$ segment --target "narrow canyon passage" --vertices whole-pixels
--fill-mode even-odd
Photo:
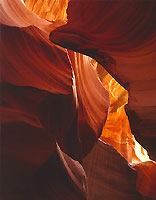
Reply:
[[[1,123],[0,138],[1,142],[0,173],[0,198],[4,200],[51,200],[86,200],[145,200],[156,199],[156,121],[156,5],[156,0],[125,0],[108,1],[90,0],[83,1],[79,0],[0,0],[0,20],[1,24],[0,35],[1,52],[0,65],[0,117]]]

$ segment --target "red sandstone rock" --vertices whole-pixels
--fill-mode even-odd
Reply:
[[[86,59],[80,64],[78,60],[79,73],[73,70],[70,59],[75,59],[74,55],[69,56],[65,49],[59,47],[51,43],[48,38],[49,28],[54,29],[61,23],[51,23],[39,17],[26,8],[22,2],[17,0],[13,1],[8,0],[1,3],[1,44],[1,75],[0,79],[1,99],[0,111],[1,113],[1,129],[2,151],[0,160],[2,161],[2,175],[1,184],[3,185],[2,198],[8,199],[40,199],[51,198],[58,199],[86,199],[85,173],[79,161],[90,151],[100,134],[106,119],[109,102],[108,93],[98,79],[96,72],[92,69],[91,73],[93,80],[89,78],[87,87],[83,84],[84,76],[90,68],[85,62],[89,63],[89,58],[80,55],[80,59]],[[91,104],[99,98],[96,108],[100,109],[102,105],[102,111],[98,113],[88,104],[90,97],[92,100]],[[100,87],[93,92],[89,93],[90,83],[95,84]],[[82,85],[83,88],[78,93],[77,88]],[[60,147],[59,156],[56,156],[56,152]],[[70,184],[65,184],[67,179],[69,179]],[[56,151],[56,142],[58,146]],[[78,161],[71,160],[73,158]],[[61,163],[59,161],[61,156]],[[80,109],[82,114],[80,115]]]
[[[71,0],[67,11],[69,20],[67,24],[51,32],[50,39],[54,43],[72,50],[91,56],[104,66],[107,71],[123,86],[129,91],[129,102],[127,106],[127,114],[129,118],[132,131],[136,138],[149,152],[150,156],[154,159],[156,150],[155,148],[156,134],[156,118],[155,114],[156,100],[156,50],[156,5],[154,0],[146,1],[141,1],[137,0],[133,1],[124,1],[120,0],[116,1],[101,1],[95,0],[79,1]]]
[[[83,161],[84,169],[85,169],[88,180],[88,186],[89,200],[94,200],[98,199],[100,200],[104,199],[115,200],[135,200],[133,199],[139,200],[143,199],[141,195],[137,192],[136,187],[136,185],[137,171],[134,170],[129,166],[127,161],[111,146],[99,140],[92,150]]]
[[[90,58],[81,54],[68,51],[49,42],[48,37],[49,32],[65,22],[49,22],[39,17],[26,8],[19,0],[7,0],[1,3],[1,46],[2,57],[1,61],[1,114],[2,158],[2,178],[3,188],[1,197],[8,200],[35,199],[75,199],[86,199],[86,178],[82,166],[78,161],[74,161],[71,157],[81,160],[92,148],[100,134],[106,119],[107,111],[109,105],[108,94],[100,82],[90,63]],[[155,117],[153,110],[155,103],[154,99],[147,98],[142,101],[143,97],[141,90],[148,92],[152,88],[150,95],[154,93],[154,88],[155,78],[155,34],[154,18],[155,20],[154,1],[145,2],[140,6],[139,1],[130,2],[126,4],[122,1],[115,3],[112,8],[112,2],[107,2],[107,7],[102,7],[100,2],[93,4],[84,3],[79,5],[74,0],[74,7],[69,10],[69,22],[66,33],[61,32],[61,43],[66,42],[65,46],[89,55],[96,59],[125,87],[129,90],[130,95],[129,106],[129,115],[137,114],[139,124],[141,119],[147,119],[147,123],[137,126],[133,121],[131,127],[139,130],[138,136],[143,128],[149,130],[149,123],[151,130],[151,137],[155,137],[153,130]],[[116,152],[113,160],[125,169],[124,177],[118,176],[115,182],[116,176],[111,179],[111,171],[107,177],[110,184],[116,183],[112,196],[109,189],[106,194],[102,193],[97,194],[97,186],[91,191],[97,195],[106,195],[105,197],[124,199],[140,198],[135,189],[135,176],[125,160]],[[133,184],[126,182],[123,191],[119,194],[117,190],[120,180],[124,183],[127,175]],[[59,30],[63,29],[63,27],[51,33],[55,40]],[[102,24],[95,19],[104,16]],[[97,172],[102,177],[103,171],[101,167]],[[68,28],[71,22],[73,31]],[[105,182],[102,180],[101,185],[103,189]],[[66,35],[72,41],[66,41]],[[53,102],[60,102],[61,106],[57,105]],[[101,158],[99,153],[101,164],[105,164]],[[109,160],[109,167],[114,163]],[[100,38],[106,38],[103,43]],[[80,5],[80,12],[76,12]],[[80,19],[80,25],[76,22]],[[86,174],[90,180],[90,174]],[[59,143],[57,147],[55,140]],[[90,164],[88,160],[86,166]],[[128,190],[132,191],[132,196]],[[134,28],[136,24],[140,25]],[[123,11],[127,8],[127,12]],[[103,23],[107,25],[103,27]]]

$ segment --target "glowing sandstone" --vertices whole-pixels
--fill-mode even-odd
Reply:
[[[41,17],[48,20],[49,21],[63,20],[67,20],[67,16],[66,11],[68,4],[69,0],[63,0],[65,1],[59,0],[41,0],[43,1],[37,0],[24,0],[26,6],[35,13],[39,15]]]
[[[43,197],[59,199],[64,198],[64,192],[67,199],[86,199],[86,188],[85,173],[80,163],[71,159],[71,157],[79,160],[90,151],[100,134],[106,118],[109,101],[107,92],[99,81],[95,72],[90,63],[90,58],[81,54],[66,50],[51,43],[48,38],[50,31],[63,24],[66,19],[66,15],[65,10],[67,5],[67,1],[60,5],[58,1],[43,1],[42,6],[40,1],[36,1],[36,9],[33,0],[34,10],[42,17],[51,20],[57,20],[54,22],[49,22],[39,17],[26,8],[19,0],[11,1],[8,0],[1,3],[2,27],[2,68],[1,87],[3,92],[1,109],[3,118],[2,119],[3,160],[5,183],[5,189],[4,194],[7,199],[29,199],[32,197],[39,198]],[[113,106],[118,110],[121,115],[126,117],[123,108],[125,101],[119,102]],[[114,64],[114,60],[108,54],[104,54],[105,60],[105,64]],[[127,119],[123,117],[125,124],[129,125]],[[128,134],[130,141],[133,141],[132,135]],[[146,195],[154,195],[150,192],[146,190]],[[131,161],[131,156],[129,156],[127,161]],[[27,1],[27,5],[31,6],[30,2]],[[58,4],[58,10],[61,12],[56,12]],[[123,140],[128,137],[124,135]],[[53,140],[56,139],[58,144]],[[92,56],[94,51],[91,51]],[[69,155],[64,154],[63,151]],[[61,188],[61,194],[59,188]]]
[[[136,138],[148,151],[151,157],[155,159],[155,146],[156,120],[155,116],[156,100],[156,87],[155,89],[156,81],[156,68],[155,64],[156,52],[156,25],[155,21],[156,17],[156,5],[154,0],[148,1],[141,1],[137,0],[133,1],[129,0],[125,1],[120,0],[114,1],[93,1],[89,0],[85,1],[70,0],[67,12],[68,16],[68,23],[65,25],[56,29],[57,30],[51,32],[50,38],[55,44],[59,44],[61,46],[90,56],[100,63],[120,84],[128,90],[129,94],[129,102],[126,109],[130,122],[131,129]]]

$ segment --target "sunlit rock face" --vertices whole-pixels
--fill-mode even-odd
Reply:
[[[152,0],[148,1],[124,1],[120,0],[116,1],[79,1],[71,0],[67,11],[69,20],[67,24],[57,29],[51,33],[51,40],[55,43],[67,48],[83,53],[92,57],[105,67],[110,74],[123,86],[129,91],[129,102],[126,109],[130,122],[131,129],[137,140],[146,148],[147,148],[152,158],[155,157],[155,146],[154,142],[155,140],[156,126],[155,128],[156,120],[155,116],[156,98],[155,82],[156,78],[156,68],[155,64],[156,52],[155,45],[156,47],[156,15],[155,11],[156,7],[155,1]]]
[[[128,118],[125,111],[125,106],[128,102],[128,91],[121,86],[100,64],[97,64],[94,60],[94,67],[95,67],[100,78],[105,87],[109,92],[110,100],[110,106],[108,115],[106,123],[103,129],[101,137],[100,137],[103,141],[108,143],[115,147],[120,154],[125,157],[127,161],[131,164],[136,164],[139,162],[149,161],[150,160],[147,152],[135,139],[131,131]]]
[[[54,0],[50,1],[44,0],[43,1],[37,0],[24,0],[26,6],[35,13],[41,17],[50,21],[63,20],[67,20],[67,16],[66,11],[68,4],[69,0],[63,0],[65,1],[59,0]]]
[[[131,129],[136,139],[143,147],[147,149],[151,158],[155,160],[156,122],[155,112],[156,102],[156,90],[155,86],[156,80],[156,68],[155,64],[156,56],[156,16],[155,12],[156,6],[155,1],[84,1],[77,1],[71,0],[67,12],[69,20],[67,24],[53,31],[50,38],[53,42],[69,49],[83,53],[92,57],[106,69],[124,88],[128,90],[128,103],[126,106],[126,113],[130,122]],[[108,115],[108,121],[104,130],[107,130],[106,137],[104,131],[102,137],[108,142],[115,145],[124,156],[132,161],[131,155],[134,155],[134,160],[137,160],[135,153],[131,147],[138,146],[130,135],[129,123],[126,116],[122,118],[125,114],[124,108],[119,109],[117,114],[114,114],[114,118],[118,121],[118,125],[114,126]],[[117,128],[116,133],[123,133],[125,129],[127,133],[120,136],[115,137],[126,144],[121,145],[110,139],[113,128]],[[155,196],[154,191],[147,194],[150,196]],[[143,152],[140,154],[144,154],[144,150],[139,149]],[[107,135],[109,129],[110,136]],[[142,190],[143,194],[146,190]],[[152,174],[155,178],[155,173]],[[155,187],[155,182],[152,183]],[[122,126],[121,130],[119,127]]]
[[[146,150],[136,141],[132,133],[129,125],[129,121],[125,112],[124,106],[128,101],[128,95],[127,91],[104,70],[101,65],[98,64],[96,68],[100,78],[106,88],[109,92],[110,96],[110,105],[109,112],[105,126],[104,126],[102,134],[100,138],[104,141],[112,145],[129,163],[132,167],[138,171],[138,174],[136,184],[138,191],[142,193],[146,196],[155,197],[156,195],[155,191],[156,181],[156,166],[155,162],[151,161]],[[136,200],[140,197],[135,197]]]
[[[86,200],[88,195],[90,199],[99,198],[99,200],[111,198],[126,199],[143,198],[137,193],[136,188],[146,196],[155,197],[155,162],[141,162],[149,160],[147,153],[134,139],[129,126],[129,122],[124,110],[124,106],[127,102],[128,93],[106,71],[98,72],[101,82],[98,77],[97,72],[91,58],[81,53],[92,56],[100,63],[130,92],[130,98],[140,106],[139,100],[133,100],[135,92],[141,89],[139,85],[133,83],[147,78],[148,83],[146,87],[147,91],[155,84],[149,80],[154,76],[154,41],[153,12],[152,1],[143,14],[139,18],[137,23],[133,18],[129,21],[144,25],[145,29],[141,37],[137,36],[134,43],[133,38],[141,28],[129,33],[128,25],[124,26],[126,31],[125,33],[122,26],[118,29],[119,24],[118,17],[123,13],[124,17],[122,23],[124,24],[129,15],[133,12],[135,20],[144,7],[134,3],[128,7],[128,13],[122,11],[126,5],[120,0],[121,4],[105,2],[105,12],[99,10],[100,2],[91,3],[87,1],[71,1],[68,10],[69,23],[61,28],[55,29],[66,23],[67,19],[66,9],[69,1],[54,0],[48,1],[33,1],[8,0],[0,2],[1,10],[1,72],[0,88],[1,92],[1,114],[2,162],[2,177],[3,189],[0,198],[8,200],[41,199],[72,200]],[[120,155],[111,147],[102,143],[96,145],[92,153],[88,154],[96,143],[101,134],[102,139],[115,147],[127,160],[131,164],[139,162],[135,167],[139,173],[136,181],[136,173]],[[147,72],[146,65],[153,66],[153,74],[140,75],[140,71]],[[50,37],[51,40],[60,45],[73,50],[68,50],[49,42],[49,31],[53,31]],[[102,191],[105,186],[108,190],[105,194],[98,189],[99,184]],[[107,40],[108,44],[100,42],[103,37]],[[97,160],[97,165],[92,163],[94,155]],[[60,37],[61,42],[56,41],[56,35]],[[101,178],[92,178],[97,173]],[[116,189],[126,183],[123,189]],[[112,19],[116,19],[118,23],[112,23]],[[139,8],[140,12],[135,13],[135,9]],[[114,159],[117,167],[112,166]],[[146,24],[146,17],[150,21],[150,23]],[[109,166],[108,174],[104,173]],[[131,27],[136,27],[132,22]],[[86,188],[88,183],[89,193]],[[99,19],[103,19],[102,25]],[[81,51],[82,42],[84,46]],[[151,114],[153,120],[155,115]],[[140,150],[136,152],[137,146]],[[153,179],[148,180],[151,175]],[[115,185],[112,193],[113,183]],[[107,33],[103,35],[105,29]],[[151,102],[147,100],[149,106]],[[132,105],[130,100],[128,105]],[[147,105],[147,114],[149,110]],[[103,156],[107,157],[106,161]],[[104,44],[105,48],[103,53]],[[86,174],[88,179],[87,183]]]

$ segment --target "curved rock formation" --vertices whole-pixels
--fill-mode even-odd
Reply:
[[[2,150],[0,159],[2,164],[1,173],[1,183],[3,187],[1,193],[2,199],[43,199],[47,198],[62,199],[66,193],[68,199],[86,199],[86,177],[80,161],[92,148],[100,134],[106,119],[109,103],[108,93],[99,80],[95,70],[90,69],[89,58],[83,55],[79,55],[79,58],[82,62],[78,60],[74,67],[71,64],[71,60],[75,59],[75,55],[69,55],[66,50],[55,45],[49,41],[49,30],[52,30],[63,23],[59,21],[55,22],[49,22],[41,18],[26,8],[23,2],[18,0],[8,0],[0,3],[1,9],[1,67],[0,71],[1,77],[0,81],[1,97],[1,132]],[[97,103],[96,109],[101,110],[98,114],[88,103],[93,104],[95,100]],[[86,83],[86,74],[89,70],[93,79],[88,79]],[[90,85],[97,85],[93,92],[89,93]],[[69,184],[64,185],[62,181],[69,182]],[[51,183],[49,176],[53,179]],[[43,182],[47,183],[43,187]],[[62,193],[59,192],[62,187]],[[75,67],[79,68],[78,72]],[[91,97],[92,101],[88,102]]]
[[[136,138],[149,152],[152,158],[155,158],[155,137],[156,129],[155,125],[156,123],[155,112],[156,92],[155,88],[156,72],[155,60],[156,56],[156,12],[155,14],[156,5],[154,0],[146,1],[134,0],[136,1],[124,1],[120,0],[116,1],[93,1],[89,0],[85,1],[79,1],[71,0],[67,11],[69,20],[67,24],[56,29],[55,31],[51,32],[50,38],[52,42],[59,45],[84,54],[88,55],[92,57],[105,67],[108,72],[123,86],[129,91],[129,102],[126,108],[132,131]]]
[[[145,91],[152,87],[152,95],[154,90],[155,74],[155,27],[154,23],[155,15],[154,10],[155,6],[154,1],[143,1],[142,6],[139,0],[135,1],[90,1],[77,1],[71,0],[68,10],[68,17],[69,21],[66,25],[67,18],[66,11],[68,1],[54,0],[49,1],[8,0],[0,2],[0,8],[1,36],[0,40],[1,50],[0,87],[1,92],[0,97],[1,142],[1,182],[2,188],[0,195],[1,199],[10,200],[33,199],[79,200],[96,197],[100,199],[132,199],[136,198],[146,199],[136,192],[136,188],[146,196],[155,197],[154,187],[155,163],[151,162],[144,163],[135,155],[141,163],[135,166],[138,172],[138,177],[136,182],[136,173],[121,156],[111,147],[102,143],[97,143],[98,155],[96,154],[97,164],[92,163],[94,157],[94,153],[83,159],[91,150],[100,136],[108,114],[108,107],[111,114],[121,108],[120,112],[126,116],[123,109],[125,94],[120,98],[120,102],[113,101],[110,94],[110,103],[108,92],[100,81],[94,67],[93,60],[88,55],[94,58],[106,68],[129,92],[129,118],[135,114],[139,115],[137,124],[131,120],[131,125],[138,137],[142,138],[142,129],[152,124],[151,130],[155,131],[153,123],[156,117],[150,109],[155,105],[155,101],[150,102],[148,97],[143,100],[141,90]],[[127,154],[133,145],[129,144],[130,148],[119,152],[125,156],[129,163],[135,157]],[[100,187],[109,189],[105,194],[96,187],[95,182]],[[49,41],[49,34],[51,30],[50,39],[62,47],[55,45]],[[128,119],[123,118],[122,125],[128,124]],[[129,141],[134,141],[132,135],[128,131]],[[97,173],[99,177],[93,180],[92,175]],[[142,183],[142,178],[148,183],[146,187]],[[154,179],[148,181],[151,172]],[[101,137],[106,138],[104,130]],[[25,5],[38,14],[33,13]],[[143,111],[139,106],[146,107]],[[144,118],[147,120],[144,127]],[[152,131],[150,136],[155,137]],[[116,165],[111,166],[115,160]],[[149,149],[151,156],[153,151]],[[72,50],[63,49],[67,47]],[[107,159],[102,158],[103,154]],[[126,137],[121,137],[124,141]],[[142,122],[143,126],[138,124]],[[93,170],[91,174],[89,169]],[[126,8],[128,12],[124,12]]]

